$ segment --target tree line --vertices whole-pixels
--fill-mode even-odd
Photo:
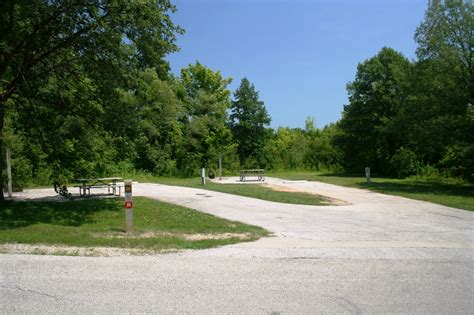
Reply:
[[[379,174],[404,177],[425,170],[471,179],[474,172],[474,127],[472,51],[473,37],[473,4],[465,1],[430,1],[424,20],[415,33],[418,60],[412,62],[395,50],[385,47],[375,56],[358,65],[355,79],[348,84],[349,103],[345,105],[341,120],[321,129],[314,127],[314,118],[307,117],[305,128],[269,128],[271,119],[254,85],[245,77],[233,93],[228,87],[232,79],[197,62],[183,69],[178,77],[172,74],[164,56],[177,51],[176,36],[185,32],[171,20],[171,14],[177,9],[168,0],[136,1],[10,1],[2,1],[0,16],[0,147],[12,149],[14,178],[19,185],[32,182],[53,182],[58,185],[80,177],[103,176],[141,169],[156,175],[193,176],[202,167],[217,168],[217,157],[221,155],[226,171],[231,172],[240,168],[293,169],[359,171],[368,165]],[[6,168],[2,152],[0,163]]]
[[[442,173],[449,176],[460,177],[473,180],[474,174],[474,74],[473,66],[474,40],[474,7],[471,1],[452,0],[440,1],[433,1],[429,4],[424,20],[416,30],[415,37],[418,47],[416,53],[419,60],[411,61],[395,50],[385,47],[375,56],[358,65],[355,79],[348,84],[349,103],[344,108],[342,117],[338,124],[341,133],[334,139],[334,143],[343,153],[344,168],[353,170],[365,165],[373,167],[380,174],[404,177],[422,171]]]

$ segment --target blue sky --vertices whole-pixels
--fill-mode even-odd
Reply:
[[[187,33],[178,37],[177,44],[181,50],[167,57],[174,73],[178,75],[181,68],[197,61],[233,79],[230,89],[234,92],[243,77],[247,77],[255,86],[272,119],[272,128],[281,126],[304,127],[305,117],[314,116],[318,128],[340,119],[343,106],[347,101],[346,84],[354,78],[357,64],[375,55],[384,46],[392,47],[411,59],[415,59],[416,44],[413,39],[416,28],[424,18],[428,0],[243,0],[173,0],[178,10],[173,16],[173,21],[185,29]]]

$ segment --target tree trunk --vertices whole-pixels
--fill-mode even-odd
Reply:
[[[5,103],[2,95],[1,94],[0,99],[0,202],[3,202],[4,200],[3,187],[4,189],[3,176],[3,160],[4,156],[3,145],[3,133],[4,121],[5,107]]]

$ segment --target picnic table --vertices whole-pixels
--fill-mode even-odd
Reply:
[[[73,186],[79,188],[79,192],[81,197],[90,196],[91,189],[108,188],[108,195],[114,195],[121,196],[121,189],[123,186],[123,178],[119,177],[109,177],[107,178],[81,178],[76,180],[80,185]]]
[[[265,173],[264,169],[249,169],[247,170],[240,170],[240,180],[241,182],[245,182],[248,177],[256,177],[255,181],[256,180],[261,181],[265,181]]]

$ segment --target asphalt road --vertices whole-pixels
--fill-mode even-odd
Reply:
[[[213,192],[151,184],[139,184],[134,186],[134,193],[183,205],[223,217],[261,226],[273,232],[275,236],[250,243],[244,243],[214,249],[148,256],[88,257],[38,256],[30,255],[0,255],[0,313],[7,313],[107,313],[116,312],[187,313],[424,313],[474,313],[474,213],[408,199],[319,183],[298,183],[267,179],[271,184],[294,189],[319,193],[349,202],[347,206],[327,206],[321,207],[286,205]]]

